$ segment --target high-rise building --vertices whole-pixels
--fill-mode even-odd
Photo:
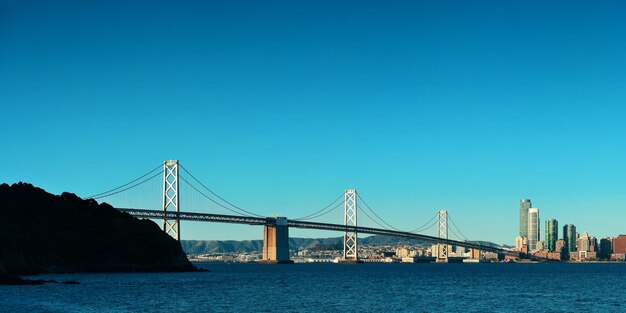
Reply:
[[[600,240],[599,249],[599,257],[605,259],[609,259],[611,254],[612,254],[612,243],[610,238],[604,238]]]
[[[588,251],[592,251],[590,248],[590,238],[587,232],[584,232],[582,236],[579,237],[576,241],[576,248],[578,252],[583,251],[587,252]]]
[[[545,235],[544,239],[545,243],[545,247],[551,252],[555,252],[556,250],[556,242],[558,239],[558,221],[554,219],[550,219],[545,221]]]
[[[528,211],[531,207],[531,200],[529,199],[521,199],[520,202],[519,216],[520,220],[519,229],[519,236],[523,237],[528,238]]]
[[[598,252],[598,242],[596,237],[591,236],[590,238],[589,236],[589,241],[590,251],[597,252]]]
[[[565,242],[565,250],[568,252],[575,252],[576,250],[576,241],[577,237],[576,228],[573,224],[568,224],[563,227],[563,238]]]
[[[626,254],[626,235],[620,235],[617,237],[613,238],[613,245],[612,249],[614,254]]]
[[[529,208],[528,211],[528,248],[530,252],[537,249],[537,243],[540,239],[539,208]]]

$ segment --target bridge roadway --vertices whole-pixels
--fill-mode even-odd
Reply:
[[[337,224],[324,223],[293,220],[288,220],[288,227],[308,229],[313,229],[335,231],[355,231],[358,233],[399,237],[422,240],[435,243],[440,242],[455,246],[460,246],[468,248],[499,253],[505,253],[509,251],[498,248],[481,245],[469,242],[446,239],[440,239],[437,237],[407,232],[359,226],[349,226]],[[118,210],[139,218],[160,219],[175,219],[204,222],[211,222],[252,225],[275,225],[276,221],[275,217],[261,217],[229,215],[187,212],[178,212],[154,210],[143,209],[117,208]]]

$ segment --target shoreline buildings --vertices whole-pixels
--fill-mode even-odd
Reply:
[[[612,249],[611,260],[622,261],[626,261],[626,235],[622,235],[624,234],[618,236],[611,239],[612,245]]]
[[[516,239],[516,250],[526,253],[537,249],[538,242],[540,242],[540,226],[539,212],[539,208],[532,208],[532,204],[530,199],[520,199],[519,218],[520,223],[519,228],[519,233]],[[539,243],[539,247],[544,246],[540,243]]]
[[[530,199],[521,199],[519,210],[519,233],[515,240],[515,250],[523,254],[530,254],[536,257],[545,259],[567,261],[576,261],[580,262],[601,260],[626,262],[626,235],[622,234],[616,237],[597,238],[585,231],[579,236],[576,226],[572,224],[567,224],[562,227],[563,231],[562,239],[559,239],[559,222],[555,219],[546,219],[545,224],[543,242],[541,239],[539,209],[533,208]]]

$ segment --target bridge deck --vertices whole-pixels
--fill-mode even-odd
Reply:
[[[293,220],[288,220],[288,226],[294,228],[313,229],[335,231],[355,231],[358,233],[399,237],[421,240],[435,243],[439,242],[451,245],[499,253],[505,253],[509,251],[498,248],[480,245],[470,242],[460,241],[448,239],[442,239],[432,236],[400,231],[391,230],[358,226],[349,226],[337,224],[324,223]],[[118,208],[117,209],[139,218],[160,219],[175,219],[204,222],[211,222],[254,225],[272,225],[276,223],[276,219],[272,217],[258,217],[188,212],[181,212],[163,211],[142,209]]]

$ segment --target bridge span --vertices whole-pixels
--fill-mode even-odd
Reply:
[[[510,252],[510,251],[495,247],[482,245],[466,241],[461,241],[408,232],[377,228],[326,223],[294,220],[287,220],[286,227],[291,228],[311,229],[344,232],[351,232],[363,234],[380,235],[420,240],[428,242],[457,246],[483,251],[493,252],[503,254]],[[280,224],[280,217],[261,217],[218,214],[187,212],[175,212],[143,209],[123,208],[116,208],[120,211],[125,212],[137,218],[196,221],[201,222],[209,222],[239,224],[273,227]]]
[[[447,210],[439,210],[435,216],[420,228],[410,231],[403,231],[386,222],[370,207],[355,189],[348,189],[333,202],[322,209],[306,216],[293,219],[282,217],[267,217],[241,208],[224,199],[207,187],[176,160],[166,160],[151,171],[121,186],[86,198],[89,199],[111,201],[111,197],[142,186],[148,186],[147,182],[157,183],[151,191],[149,199],[159,200],[162,204],[156,205],[135,204],[123,205],[112,203],[114,207],[135,217],[162,220],[163,231],[180,241],[180,220],[190,221],[241,224],[263,226],[264,232],[263,261],[270,263],[289,262],[289,228],[296,228],[343,232],[343,262],[359,262],[358,241],[358,234],[366,234],[408,238],[434,243],[433,256],[437,262],[448,262],[450,246],[469,247],[472,258],[480,257],[480,251],[486,251],[505,254],[509,257],[519,257],[520,254],[495,247],[482,245],[468,239],[454,223]],[[181,184],[184,190],[192,191],[191,198],[197,197],[238,215],[233,215],[180,211],[181,207],[204,210],[208,208],[195,205],[186,205],[180,202]],[[334,211],[343,206],[343,224],[311,221]],[[365,227],[358,224],[357,216],[362,213],[381,228]],[[427,235],[422,233],[432,227],[436,228],[436,236]],[[448,235],[449,229],[459,240],[450,239]],[[162,182],[157,181],[158,176],[162,176]],[[144,209],[158,207],[159,209]]]

